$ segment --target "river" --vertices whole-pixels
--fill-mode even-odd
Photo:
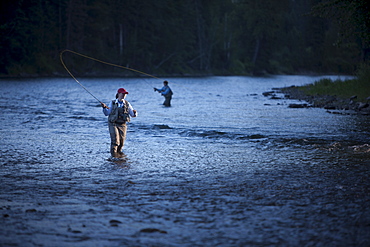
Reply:
[[[129,92],[127,99],[138,112],[138,117],[131,120],[124,149],[126,160],[116,163],[108,161],[110,142],[106,119],[98,102],[71,78],[0,79],[1,137],[0,150],[1,154],[0,165],[1,188],[0,197],[0,246],[370,246],[370,240],[370,158],[370,121],[368,116],[336,115],[317,108],[288,108],[289,103],[298,103],[279,94],[275,100],[261,94],[274,88],[311,83],[323,77],[299,76],[244,77],[166,78],[174,93],[171,107],[162,106],[164,99],[152,87],[162,87],[162,80],[143,78],[83,78],[79,80],[94,96],[107,104],[113,99],[118,88],[123,87]],[[325,76],[335,79],[339,76]]]

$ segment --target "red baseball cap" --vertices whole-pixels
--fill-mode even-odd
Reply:
[[[117,92],[118,93],[129,94],[124,88],[119,88]]]

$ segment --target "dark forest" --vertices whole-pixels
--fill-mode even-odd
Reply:
[[[0,76],[63,76],[67,75],[59,60],[60,52],[67,49],[102,60],[154,74],[178,76],[193,75],[254,75],[277,74],[321,74],[325,73],[346,74],[353,74],[360,65],[368,60],[369,40],[369,4],[364,0],[332,0],[328,1],[310,0],[177,0],[47,0],[14,0],[1,2],[0,29],[1,41]],[[128,75],[132,72],[102,64],[70,54],[66,54],[66,63],[78,76]]]

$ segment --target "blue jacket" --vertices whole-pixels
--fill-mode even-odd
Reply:
[[[168,85],[166,86],[164,86],[160,89],[158,89],[156,90],[164,96],[169,96],[173,94],[172,91]]]

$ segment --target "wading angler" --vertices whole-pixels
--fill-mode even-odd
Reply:
[[[110,152],[113,159],[123,158],[123,154],[122,149],[124,145],[126,137],[127,129],[127,123],[130,122],[130,117],[137,117],[137,112],[125,98],[128,93],[123,87],[117,90],[116,99],[111,101],[108,106],[102,102],[101,105],[103,108],[103,112],[108,118],[108,124],[111,141]]]
[[[164,81],[163,84],[164,86],[160,89],[154,88],[154,91],[156,91],[162,94],[165,98],[165,100],[163,104],[164,106],[169,107],[171,106],[171,101],[173,93],[171,89],[168,85],[168,81]]]

